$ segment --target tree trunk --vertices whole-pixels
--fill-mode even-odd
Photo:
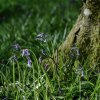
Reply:
[[[71,47],[72,49],[73,45],[75,46],[79,49],[80,53],[80,60],[81,62],[83,56],[85,58],[83,59],[89,58],[90,62],[90,66],[94,66],[95,65],[100,61],[100,56],[99,58],[100,54],[100,0],[86,0],[85,4],[84,2],[83,5],[82,10],[75,24],[64,42],[59,48],[53,56],[54,60],[54,62],[51,61],[53,60],[48,59],[47,61],[47,59],[42,62],[50,62],[50,65],[57,61],[57,59],[59,64],[60,61],[59,56],[61,56],[61,55],[66,58],[65,54],[66,55],[68,55],[71,50]]]

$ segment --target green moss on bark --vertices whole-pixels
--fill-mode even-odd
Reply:
[[[99,62],[100,59],[99,54],[100,56],[100,49],[99,51],[100,45],[100,17],[99,0],[93,1],[95,0],[87,0],[85,4],[84,3],[83,8],[80,15],[79,15],[77,20],[75,24],[67,37],[63,44],[59,47],[58,52],[58,57],[56,56],[56,52],[53,56],[54,57],[54,61],[56,61],[56,57],[58,58],[58,62],[60,63],[61,62],[60,59],[61,56],[66,58],[66,57],[70,51],[72,46],[73,46],[74,43],[79,49],[81,53],[80,61],[81,61],[83,56],[84,59],[89,58],[90,62],[90,66],[94,66],[95,65]],[[51,60],[48,61],[50,62],[52,66],[53,64],[52,60]],[[85,16],[84,12],[85,8],[87,11]],[[88,15],[88,11],[92,12],[90,13],[92,14]],[[45,61],[49,62],[46,60],[45,60]]]

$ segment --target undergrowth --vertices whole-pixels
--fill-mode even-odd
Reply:
[[[64,40],[70,30],[76,19],[79,12],[80,2],[77,0],[58,0],[52,1],[46,0],[40,1],[42,0],[17,0],[12,1],[8,0],[5,5],[5,0],[0,0],[0,21],[1,19],[0,26],[0,100],[99,100],[100,96],[100,78],[99,69],[93,70],[89,64],[89,58],[86,59],[82,58],[81,61],[77,58],[81,55],[77,47],[72,47],[71,51],[69,55],[69,59],[63,60],[59,65],[55,65],[53,69],[49,69],[48,65],[42,66],[41,61],[46,58],[50,57]],[[59,59],[63,59],[62,57]]]

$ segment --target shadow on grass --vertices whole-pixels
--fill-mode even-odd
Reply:
[[[0,23],[7,21],[11,18],[13,18],[15,16],[19,16],[21,14],[26,12],[26,10],[20,5],[17,5],[7,8],[0,12]]]

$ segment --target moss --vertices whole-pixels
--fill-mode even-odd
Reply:
[[[92,16],[91,17],[94,23],[95,21],[96,23],[96,19],[100,18],[99,15],[100,17],[100,0],[87,0],[86,6],[92,11]]]
[[[100,16],[98,12],[99,10],[98,5],[100,4],[96,5],[99,1],[100,0],[95,1],[91,0],[87,0],[86,4],[83,5],[83,9],[76,22],[69,34],[64,42],[59,48],[59,56],[64,55],[64,57],[66,57],[65,55],[67,55],[70,51],[70,50],[74,43],[75,44],[76,44],[81,51],[81,53],[80,62],[82,59],[82,57],[86,59],[88,57],[89,57],[91,64],[90,62],[90,66],[96,65],[96,64],[98,61],[100,59],[98,54],[99,54],[98,50],[100,46],[99,42],[100,38],[99,35],[100,31],[99,27],[100,28],[99,20],[98,16]],[[86,7],[87,7],[92,11],[92,14],[91,15],[87,17],[88,16],[84,16],[83,12]],[[93,13],[94,11],[95,13],[94,15]],[[53,61],[49,62],[52,64],[51,62]],[[56,57],[55,58],[56,60]]]

